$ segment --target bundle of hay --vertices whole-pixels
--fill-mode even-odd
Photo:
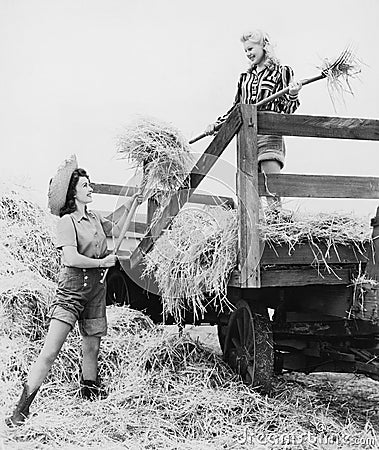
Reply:
[[[344,93],[348,93],[354,95],[351,84],[351,80],[358,77],[361,72],[362,61],[357,57],[356,53],[352,47],[348,45],[338,57],[331,61],[327,58],[324,58],[320,67],[318,67],[327,79],[327,85],[330,97],[335,110],[337,102],[342,103],[344,102]]]
[[[265,211],[265,220],[261,221],[259,225],[261,239],[268,245],[273,248],[276,246],[288,246],[288,251],[290,255],[297,245],[306,243],[310,244],[315,253],[315,257],[326,259],[331,248],[337,251],[336,245],[353,246],[360,253],[364,253],[364,245],[371,240],[371,230],[368,219],[367,222],[351,214],[339,213],[298,214],[284,211],[278,212],[269,209]],[[326,250],[323,254],[320,248],[320,244],[326,245]]]
[[[179,324],[187,312],[192,312],[194,320],[203,316],[209,305],[221,312],[224,308],[231,308],[226,296],[228,276],[236,264],[237,248],[237,220],[235,212],[221,207],[207,207],[202,209],[194,208],[182,210],[174,220],[171,228],[164,233],[157,241],[153,249],[146,257],[145,276],[153,275],[157,283],[162,296],[163,310],[164,316],[172,315]]]
[[[149,191],[150,195],[159,194],[162,202],[170,197],[171,192],[179,187],[187,175],[191,167],[190,147],[178,129],[167,123],[153,118],[141,117],[136,119],[124,128],[122,135],[119,136],[117,142],[117,150],[119,157],[127,159],[139,168],[144,168],[144,177],[141,188]]]

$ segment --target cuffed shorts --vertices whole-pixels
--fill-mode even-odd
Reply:
[[[283,169],[284,165],[285,157],[286,150],[284,141],[282,136],[268,135],[258,135],[257,139],[258,141],[258,161],[259,165],[262,161],[273,160],[278,162]]]
[[[105,336],[107,332],[106,307],[106,282],[100,283],[105,269],[91,268],[93,269],[83,269],[72,267],[62,267],[59,276],[58,285],[55,298],[49,315],[50,319],[56,319],[68,323],[73,329],[76,322],[78,322],[80,333],[84,336],[94,336],[98,337]]]

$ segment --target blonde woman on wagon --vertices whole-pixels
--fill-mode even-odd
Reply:
[[[302,86],[300,82],[294,81],[294,73],[291,67],[281,64],[275,55],[269,35],[260,29],[242,34],[241,40],[246,55],[250,62],[250,67],[240,75],[235,98],[232,108],[224,115],[218,118],[216,122],[209,125],[205,130],[206,134],[213,134],[218,127],[224,122],[235,105],[239,103],[246,104],[255,104],[288,86],[290,88],[288,93],[261,106],[257,110],[293,114],[299,106],[298,94]],[[282,136],[270,135],[258,135],[258,160],[260,171],[264,173],[279,173],[284,166],[286,149]],[[281,206],[280,197],[271,198],[267,198],[271,206]]]

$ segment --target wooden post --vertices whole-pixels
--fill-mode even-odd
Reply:
[[[257,111],[254,105],[241,105],[242,121],[242,125],[237,137],[237,186],[238,206],[239,228],[239,252],[240,286],[243,288],[260,287],[260,247],[258,226],[259,216],[260,200],[258,192],[258,160],[257,137]]]

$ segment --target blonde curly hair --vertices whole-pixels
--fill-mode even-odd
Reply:
[[[280,63],[278,59],[275,54],[274,50],[273,45],[269,36],[268,33],[258,29],[253,31],[248,31],[243,34],[240,39],[242,43],[249,41],[255,44],[261,45],[265,53],[265,61],[264,65],[270,69],[275,65],[279,65]],[[250,70],[254,66],[250,65]]]

